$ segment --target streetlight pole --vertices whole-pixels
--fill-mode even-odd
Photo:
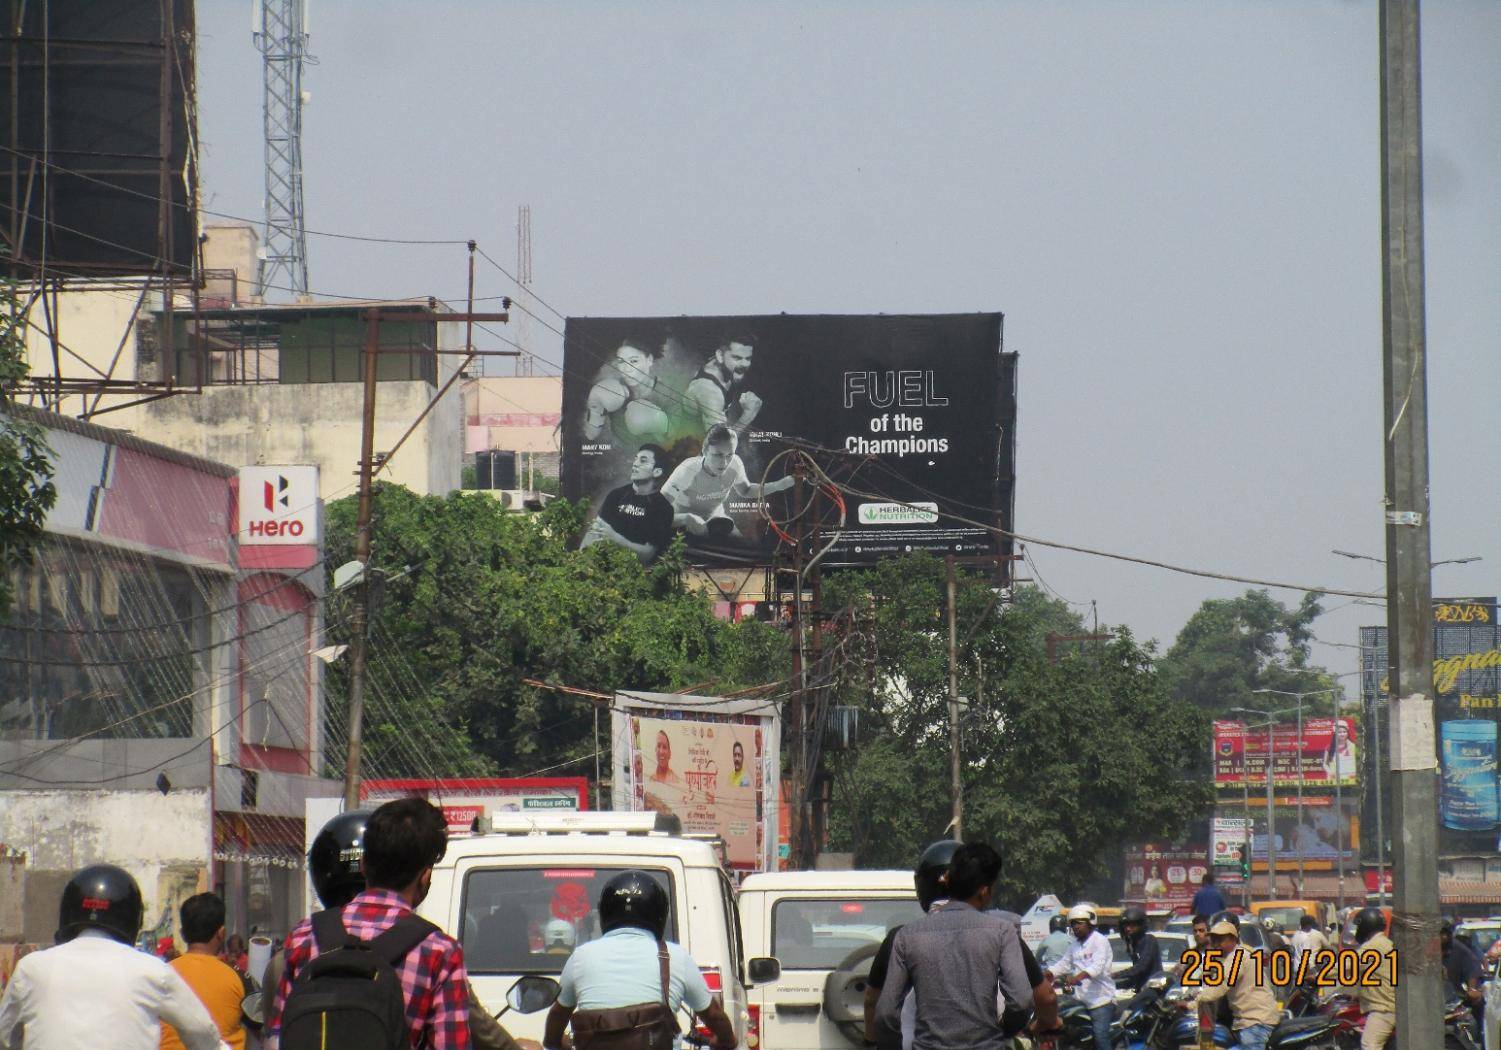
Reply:
[[[1242,772],[1243,800],[1245,827],[1245,869],[1247,874],[1244,885],[1244,899],[1243,906],[1248,909],[1250,905],[1253,831],[1252,819],[1249,804],[1249,773],[1248,736],[1243,728],[1241,746],[1243,767]]]
[[[1273,768],[1274,722],[1268,721],[1266,725],[1266,755],[1265,762],[1266,800],[1268,833],[1267,838],[1268,864],[1268,899],[1276,899],[1276,873],[1277,850],[1274,829],[1274,785]]]
[[[1303,754],[1304,750],[1303,711],[1304,698],[1329,693],[1335,695],[1336,724],[1338,720],[1338,696],[1341,690],[1336,687],[1317,690],[1299,692],[1271,689],[1257,689],[1252,692],[1259,694],[1272,694],[1290,697],[1296,699],[1297,725],[1297,782],[1298,786],[1297,815],[1298,831],[1302,829],[1305,786]],[[1343,814],[1339,787],[1338,764],[1333,772],[1336,785],[1336,823],[1341,844],[1339,851],[1341,898],[1343,894],[1343,831],[1342,826]],[[1298,893],[1300,898],[1304,896],[1305,872],[1304,850],[1300,847],[1297,851],[1298,873]],[[1331,735],[1336,731],[1331,726]]]
[[[1266,710],[1237,707],[1230,709],[1234,712],[1260,715],[1267,719],[1264,725],[1266,732],[1266,747],[1264,763],[1264,774],[1266,785],[1268,877],[1268,898],[1274,900],[1276,885],[1276,859],[1273,761],[1274,729],[1276,716],[1290,712],[1293,708]],[[1245,726],[1246,730],[1262,726]],[[1245,773],[1249,779],[1249,762]]]

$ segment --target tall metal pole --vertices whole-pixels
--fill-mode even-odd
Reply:
[[[356,526],[355,560],[362,566],[351,616],[351,653],[347,745],[344,800],[346,811],[358,808],[364,696],[366,677],[368,621],[369,617],[372,487],[380,315],[373,309],[366,312],[367,332],[363,358],[364,370],[364,391],[359,472],[359,493]]]
[[[1382,774],[1385,767],[1385,761],[1382,745],[1383,736],[1380,712],[1380,701],[1378,696],[1372,700],[1368,734],[1370,745],[1369,751],[1374,772],[1375,807],[1377,840],[1376,845],[1377,867],[1377,899],[1379,904],[1387,905],[1386,860],[1386,837],[1384,817],[1384,779]]]
[[[1336,753],[1334,767],[1335,781],[1337,851],[1338,882],[1337,897],[1337,909],[1343,909],[1345,905],[1345,874],[1344,851],[1345,847],[1344,824],[1345,817],[1342,801],[1342,771],[1339,757]],[[1341,715],[1341,694],[1337,689],[1332,692],[1335,722],[1331,728],[1332,740],[1336,739]]]
[[[1276,868],[1277,852],[1275,838],[1274,816],[1273,737],[1274,724],[1269,721],[1266,726],[1265,778],[1266,788],[1268,875],[1268,899],[1276,899]]]
[[[1304,697],[1300,693],[1297,697],[1297,785],[1298,795],[1296,809],[1297,824],[1294,834],[1294,846],[1296,850],[1298,873],[1297,895],[1300,899],[1304,897],[1305,876],[1304,853],[1302,846],[1298,844],[1298,837],[1302,831],[1304,813],[1303,808],[1304,781],[1303,758],[1304,741],[1303,733],[1302,705]]]
[[[1443,1040],[1437,861],[1437,759],[1432,688],[1432,607],[1426,383],[1419,0],[1382,0],[1380,7],[1381,64],[1381,140],[1385,428],[1384,441],[1389,660],[1394,890],[1392,927],[1398,962],[1395,1042],[1402,1047],[1440,1046]]]
[[[962,841],[962,802],[961,749],[959,715],[959,700],[957,674],[957,653],[956,574],[954,557],[950,555],[946,559],[947,580],[946,584],[948,631],[949,683],[949,715],[952,837],[956,841]]]
[[[1252,847],[1254,839],[1252,817],[1249,802],[1249,768],[1248,735],[1242,722],[1242,769],[1243,803],[1245,826],[1245,870],[1247,874],[1243,887],[1243,906],[1249,909],[1251,892],[1251,878],[1253,874],[1253,851]]]
[[[796,641],[793,656],[793,674],[796,685],[792,703],[789,731],[792,752],[789,809],[789,838],[792,868],[800,871],[807,867],[805,844],[806,827],[807,749],[805,722],[805,707],[807,695],[806,624],[802,594],[803,578],[804,506],[804,467],[801,459],[794,459],[793,509],[796,515],[794,542],[794,628]]]

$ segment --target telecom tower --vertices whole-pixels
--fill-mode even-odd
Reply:
[[[529,203],[518,206],[516,231],[517,239],[516,279],[521,295],[516,299],[518,303],[526,297],[532,283],[532,248],[531,211]],[[525,308],[514,311],[515,319],[511,325],[518,347],[524,352],[514,359],[514,374],[518,376],[530,376],[534,374],[534,342],[531,319]]]
[[[265,220],[257,283],[261,297],[274,290],[289,291],[300,299],[308,294],[308,279],[302,179],[302,110],[305,99],[302,88],[303,62],[313,60],[307,53],[306,0],[254,0],[253,41],[263,55],[263,114],[265,182]]]

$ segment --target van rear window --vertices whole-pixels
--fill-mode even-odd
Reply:
[[[850,954],[861,947],[880,944],[889,930],[921,917],[923,912],[915,899],[868,899],[831,898],[827,899],[782,899],[773,906],[772,953],[786,970],[806,969],[833,970]]]
[[[577,945],[601,936],[597,907],[602,886],[627,866],[585,868],[535,867],[480,869],[469,872],[464,879],[461,938],[467,970],[472,973],[559,973]],[[664,870],[644,869],[664,886],[672,903],[674,896],[671,874]],[[670,907],[666,938],[677,941],[675,907]]]

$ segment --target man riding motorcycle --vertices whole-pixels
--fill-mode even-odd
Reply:
[[[1145,996],[1148,980],[1163,972],[1160,947],[1155,937],[1147,931],[1147,918],[1145,910],[1136,904],[1124,908],[1120,922],[1121,937],[1127,948],[1132,964],[1130,968],[1115,977],[1117,986],[1136,992],[1126,1009],[1137,1009]]]
[[[1049,921],[1049,933],[1039,946],[1036,955],[1038,962],[1045,968],[1064,954],[1073,940],[1068,931],[1067,919],[1061,914],[1056,914]]]
[[[1340,987],[1338,993],[1355,995],[1366,1018],[1361,1041],[1361,1050],[1379,1050],[1387,1045],[1395,1030],[1396,991],[1391,966],[1384,962],[1368,971],[1363,964],[1360,968],[1362,976],[1368,976],[1374,983],[1368,985],[1363,981],[1360,987]],[[1374,951],[1386,954],[1396,950],[1386,933],[1386,917],[1380,908],[1366,907],[1355,916],[1355,939],[1361,952]]]
[[[1108,941],[1097,929],[1097,914],[1092,906],[1081,904],[1070,909],[1067,917],[1074,941],[1062,957],[1049,966],[1047,972],[1058,978],[1066,991],[1071,991],[1089,1011],[1096,1047],[1110,1046],[1110,1029],[1114,1016],[1115,985],[1110,972],[1114,956]]]
[[[1228,1001],[1231,1013],[1231,1026],[1243,1050],[1265,1050],[1269,1038],[1282,1016],[1274,995],[1263,979],[1258,959],[1239,941],[1239,927],[1225,912],[1213,917],[1209,930],[1210,948],[1197,971],[1185,976],[1185,987],[1199,987],[1192,1000],[1194,1005],[1203,1006]]]

